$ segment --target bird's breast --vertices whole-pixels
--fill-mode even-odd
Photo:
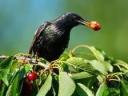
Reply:
[[[66,32],[68,31],[55,27],[57,26],[52,25],[45,30],[46,31],[45,34],[45,42],[47,42],[48,47],[47,45],[48,48],[56,50],[57,49],[64,50],[68,45],[69,40],[70,36],[70,32]]]

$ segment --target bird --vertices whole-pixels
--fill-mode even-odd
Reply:
[[[96,31],[98,31],[101,27],[101,25],[96,21],[89,21],[82,18],[82,17],[75,13],[69,12],[68,12],[60,16],[54,20],[50,22],[48,21],[43,24],[39,27],[35,33],[35,35],[32,43],[29,50],[29,54],[32,54],[38,56],[36,57],[41,57],[47,60],[48,61],[52,61],[58,59],[60,56],[68,46],[70,38],[70,33],[72,28],[79,25],[83,25]]]

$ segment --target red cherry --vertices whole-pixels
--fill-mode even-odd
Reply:
[[[31,81],[32,80],[36,80],[37,78],[37,74],[34,70],[33,72],[29,73],[28,72],[27,79]]]
[[[96,31],[100,30],[101,29],[101,25],[97,22],[95,21],[91,21],[90,24],[90,28],[91,28]]]

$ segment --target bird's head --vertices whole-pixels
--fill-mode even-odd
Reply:
[[[94,21],[89,21],[84,19],[80,16],[74,13],[69,12],[65,14],[60,17],[59,20],[60,21],[64,24],[63,25],[67,26],[65,27],[70,27],[71,28],[78,25],[82,25],[87,26],[87,27],[92,29],[96,31],[100,30],[101,26],[98,22]]]

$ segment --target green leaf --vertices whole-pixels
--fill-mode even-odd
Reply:
[[[37,92],[37,96],[46,96],[46,95],[51,88],[52,82],[52,77],[50,73],[49,76],[47,78],[45,82],[41,87],[38,93]]]
[[[26,73],[30,72],[31,71],[33,66],[31,65],[33,64],[25,64],[25,67],[24,65]]]
[[[105,61],[101,61],[101,63],[105,66],[106,70],[106,71],[111,72],[113,72],[113,66],[109,63]]]
[[[20,66],[19,67],[19,62],[18,64],[17,60],[12,60],[11,68],[10,69],[10,73],[12,73],[18,71]]]
[[[77,69],[77,73],[79,71],[83,71],[88,72],[93,74],[97,74],[98,71],[94,69],[92,65],[90,63],[89,65],[89,60],[84,59],[82,58],[76,57],[72,57],[70,58],[65,62],[68,64],[72,66],[76,69]]]
[[[16,74],[16,75],[8,89],[7,94],[6,92],[6,96],[19,96],[22,88],[21,89],[23,81],[25,73],[25,69],[23,68],[19,70]]]
[[[60,72],[59,77],[59,91],[58,96],[71,96],[72,95],[74,91],[76,86],[75,85],[75,84],[69,75],[65,72]]]
[[[109,90],[106,84],[104,83],[106,82],[103,82],[98,89],[96,93],[96,96],[111,96],[109,94]]]
[[[92,53],[93,53],[97,60],[104,61],[104,57],[102,53],[94,47],[93,46],[89,46],[86,48],[89,48]]]
[[[127,69],[128,71],[128,63],[125,62],[121,60],[116,60],[116,63],[114,65],[118,66],[119,69],[123,72],[128,72]]]
[[[72,96],[87,96],[87,93],[77,85],[75,91]]]
[[[77,83],[77,84],[83,91],[84,92],[88,95],[86,96],[94,96],[94,95],[90,89],[84,85],[80,83]],[[82,93],[77,93],[80,94]],[[82,96],[84,95],[79,95]]]
[[[92,60],[88,62],[95,68],[93,69],[95,69],[99,71],[99,72],[103,74],[107,74],[107,70],[104,64],[99,61],[95,60]]]
[[[121,87],[120,88],[121,92],[121,96],[128,96],[128,80],[127,82],[124,78],[122,81],[121,79]]]
[[[104,61],[104,57],[102,53],[102,52],[99,51],[99,50],[92,46],[84,45],[79,45],[75,47],[72,51],[73,54],[75,50],[76,52],[76,49],[84,47],[82,48],[88,48],[93,54],[96,58],[97,60]]]
[[[18,62],[17,61],[17,60],[12,60],[11,64],[12,62],[8,76],[9,84],[11,84],[15,77],[16,77],[17,73],[20,69],[21,65],[20,67]]]
[[[9,57],[2,62],[0,64],[0,69],[3,69],[8,68],[9,64],[10,66],[10,61],[11,61],[13,57],[11,56]]]
[[[66,52],[64,52],[59,58],[59,60],[64,61],[68,59],[69,58],[69,54]]]
[[[111,96],[122,96],[120,93],[120,88],[109,88],[109,92],[111,93],[108,93],[113,95]]]
[[[86,72],[81,72],[79,73],[75,73],[71,74],[71,78],[74,79],[82,79],[92,77],[95,75],[92,75]]]
[[[6,84],[1,81],[0,82],[0,96],[5,96],[6,94],[6,90],[7,92],[8,86]]]
[[[82,65],[86,63],[87,63],[89,62],[85,62],[85,59],[78,57],[72,57],[68,59],[67,60],[66,62],[73,65],[78,65],[76,66]]]
[[[9,84],[8,79],[8,77],[12,63],[12,59],[13,57],[12,56],[8,58],[7,59],[0,63],[0,80],[2,80],[7,86]]]

